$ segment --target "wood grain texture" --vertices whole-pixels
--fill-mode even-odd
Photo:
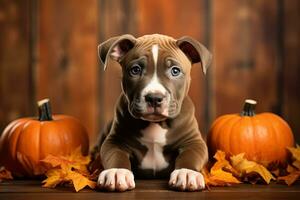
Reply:
[[[0,3],[0,28],[1,26],[0,35],[0,94],[1,98],[0,103],[0,130],[6,126],[11,121],[23,116],[32,115],[35,113],[31,109],[31,97],[33,93],[31,86],[30,61],[29,43],[30,15],[30,1],[26,0],[22,1],[1,0]]]
[[[236,0],[220,1],[213,1],[213,46],[214,64],[213,69],[215,69],[213,74],[214,80],[214,90],[215,116],[217,116],[228,113],[238,113],[241,111],[243,102],[247,98],[258,100],[257,112],[268,111],[273,111],[278,104],[276,83],[278,68],[276,60],[276,51],[277,27],[276,16],[277,6],[276,1],[258,1],[260,0],[248,1],[244,0],[240,1]]]
[[[37,99],[49,97],[52,103],[53,113],[62,113],[72,115],[80,119],[88,129],[91,139],[95,138],[98,130],[97,117],[97,89],[96,84],[98,67],[97,64],[97,50],[96,46],[97,40],[97,0],[88,0],[83,4],[78,0],[70,2],[67,0],[49,0],[47,1],[40,1],[39,10],[40,17],[39,20],[39,32],[38,45],[39,51],[36,88],[37,92]]]
[[[258,101],[257,112],[272,111],[282,115],[292,127],[298,143],[300,142],[300,108],[299,77],[300,71],[299,50],[300,44],[299,21],[299,0],[276,0],[272,1],[254,0],[190,0],[185,2],[178,0],[87,0],[83,2],[76,0],[71,2],[67,0],[22,0],[1,0],[0,5],[0,125],[1,132],[11,120],[21,117],[36,115],[36,101],[45,97],[50,97],[54,113],[62,113],[73,115],[81,120],[88,129],[93,144],[99,132],[112,117],[116,100],[120,93],[121,67],[115,62],[104,72],[101,68],[97,55],[97,45],[111,37],[127,33],[137,36],[155,33],[166,34],[178,38],[184,35],[189,35],[208,45],[213,55],[213,63],[208,72],[208,76],[203,75],[199,64],[192,68],[192,82],[190,94],[196,106],[196,116],[203,134],[217,116],[227,113],[239,113],[245,98],[252,98]]]
[[[299,145],[300,139],[300,92],[299,94],[300,86],[300,81],[299,77],[300,73],[300,59],[299,55],[300,51],[300,27],[299,23],[300,15],[299,10],[300,6],[300,2],[296,0],[285,0],[283,6],[284,12],[283,27],[284,25],[283,40],[283,59],[283,82],[281,82],[283,91],[283,112],[284,116],[289,123],[295,135],[296,139]]]
[[[300,184],[298,183],[290,187],[283,185],[276,184],[264,185],[256,185],[244,184],[228,187],[215,187],[208,191],[206,190],[202,192],[177,192],[168,189],[167,180],[136,180],[136,189],[128,192],[119,193],[107,192],[103,192],[86,189],[76,194],[71,187],[60,187],[53,189],[41,188],[39,181],[15,181],[0,183],[0,198],[3,199],[17,200],[18,199],[22,200],[49,199],[63,200],[72,199],[148,199],[212,199],[217,200],[219,199],[224,200],[228,199],[232,200],[239,199],[253,199],[257,200],[261,199],[265,200],[270,199],[274,200],[277,199],[297,199],[300,194]]]

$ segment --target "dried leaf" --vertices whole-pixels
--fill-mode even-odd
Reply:
[[[225,168],[232,169],[232,167],[229,162],[229,161],[226,160],[226,156],[225,152],[221,151],[218,150],[214,156],[214,158],[215,158],[217,162],[212,166],[211,170],[216,170]]]
[[[56,187],[58,183],[59,184],[65,182],[72,182],[76,191],[77,192],[84,188],[86,186],[88,186],[93,189],[96,187],[96,182],[89,180],[88,178],[81,174],[77,172],[73,171],[69,168],[64,168],[62,169],[52,169],[47,172],[46,175],[48,178],[43,181],[44,184],[43,187],[47,187],[52,188]]]
[[[242,183],[234,177],[231,173],[223,171],[222,169],[218,169],[220,170],[215,170],[208,174],[204,174],[206,185],[211,186],[228,186],[232,184],[235,184]]]
[[[68,178],[72,180],[74,187],[76,191],[77,192],[84,188],[86,186],[88,186],[93,189],[96,187],[96,182],[90,180],[86,177],[79,173],[73,171],[69,171],[69,173],[67,177]]]
[[[40,161],[51,165],[51,167],[57,167],[63,165],[70,165],[76,163],[73,161],[69,160],[69,159],[62,156],[60,156],[48,155],[47,157]]]
[[[271,179],[275,179],[273,176],[264,166],[257,163],[253,161],[248,161],[248,160],[244,158],[244,153],[242,153],[235,156],[233,156],[229,159],[231,159],[231,163],[234,168],[240,172],[245,175],[248,174],[255,172],[259,174],[265,181],[268,185],[270,183]]]
[[[234,177],[232,173],[235,171],[231,165],[226,159],[225,153],[221,151],[217,151],[214,157],[217,160],[211,168],[209,173],[207,169],[201,170],[204,175],[205,181],[207,186],[228,186],[228,185],[240,183],[238,179]],[[223,171],[226,170],[228,171]]]
[[[42,182],[43,184],[44,182],[43,187],[51,188],[55,188],[57,185],[58,184],[64,181],[70,181],[65,179],[65,178],[67,174],[64,169],[51,169],[46,172],[47,179],[46,179]]]
[[[288,173],[292,173],[298,170],[294,167],[290,165],[288,165],[286,169],[286,170]]]
[[[281,181],[285,181],[285,183],[289,186],[293,184],[300,176],[300,171],[295,171],[286,176],[278,177],[278,179],[276,180]]]
[[[295,161],[291,164],[299,170],[300,170],[300,146],[296,145],[298,146],[296,148],[292,147],[287,147],[287,148],[291,153],[294,160],[295,158]]]
[[[43,162],[47,164],[49,164],[53,167],[62,166],[70,166],[75,169],[77,169],[86,173],[88,173],[87,166],[88,165],[90,161],[90,157],[88,156],[83,156],[81,153],[81,147],[77,147],[79,148],[76,148],[74,152],[73,152],[68,156],[58,156],[48,155],[45,159],[41,160]]]
[[[13,178],[11,172],[3,167],[0,167],[0,182],[2,182],[4,180],[12,180]]]
[[[41,161],[48,164],[52,167],[46,173],[47,178],[42,182],[44,183],[43,187],[53,188],[62,183],[72,183],[76,191],[77,192],[84,188],[86,185],[93,189],[96,187],[96,182],[89,180],[91,176],[88,170],[87,171],[87,166],[90,160],[89,156],[82,156],[80,148],[77,148],[71,155],[67,156],[56,156],[50,155]]]

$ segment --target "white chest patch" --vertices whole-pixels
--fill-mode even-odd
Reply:
[[[169,164],[165,159],[163,155],[163,148],[165,144],[166,146],[166,137],[167,129],[163,129],[159,124],[155,123],[150,123],[150,125],[142,131],[143,136],[140,138],[140,142],[148,148],[147,152],[141,163],[140,167],[143,169],[151,169],[155,171],[160,170],[166,168]]]

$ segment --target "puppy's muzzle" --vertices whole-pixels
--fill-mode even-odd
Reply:
[[[146,101],[147,105],[155,108],[156,107],[160,107],[163,103],[166,97],[164,94],[158,93],[150,93],[146,94],[144,98],[145,98],[145,103]]]

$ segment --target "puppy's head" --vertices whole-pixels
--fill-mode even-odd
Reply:
[[[98,46],[98,52],[100,59],[103,64],[105,69],[108,64],[109,58],[119,62],[122,67],[123,74],[122,81],[122,89],[128,101],[128,108],[133,117],[149,121],[161,121],[167,118],[174,118],[179,114],[184,97],[187,95],[190,84],[190,72],[192,64],[201,62],[204,74],[211,60],[211,55],[205,47],[194,39],[189,37],[183,37],[177,40],[164,35],[154,34],[136,38],[131,35],[124,35],[112,38],[104,42]]]

